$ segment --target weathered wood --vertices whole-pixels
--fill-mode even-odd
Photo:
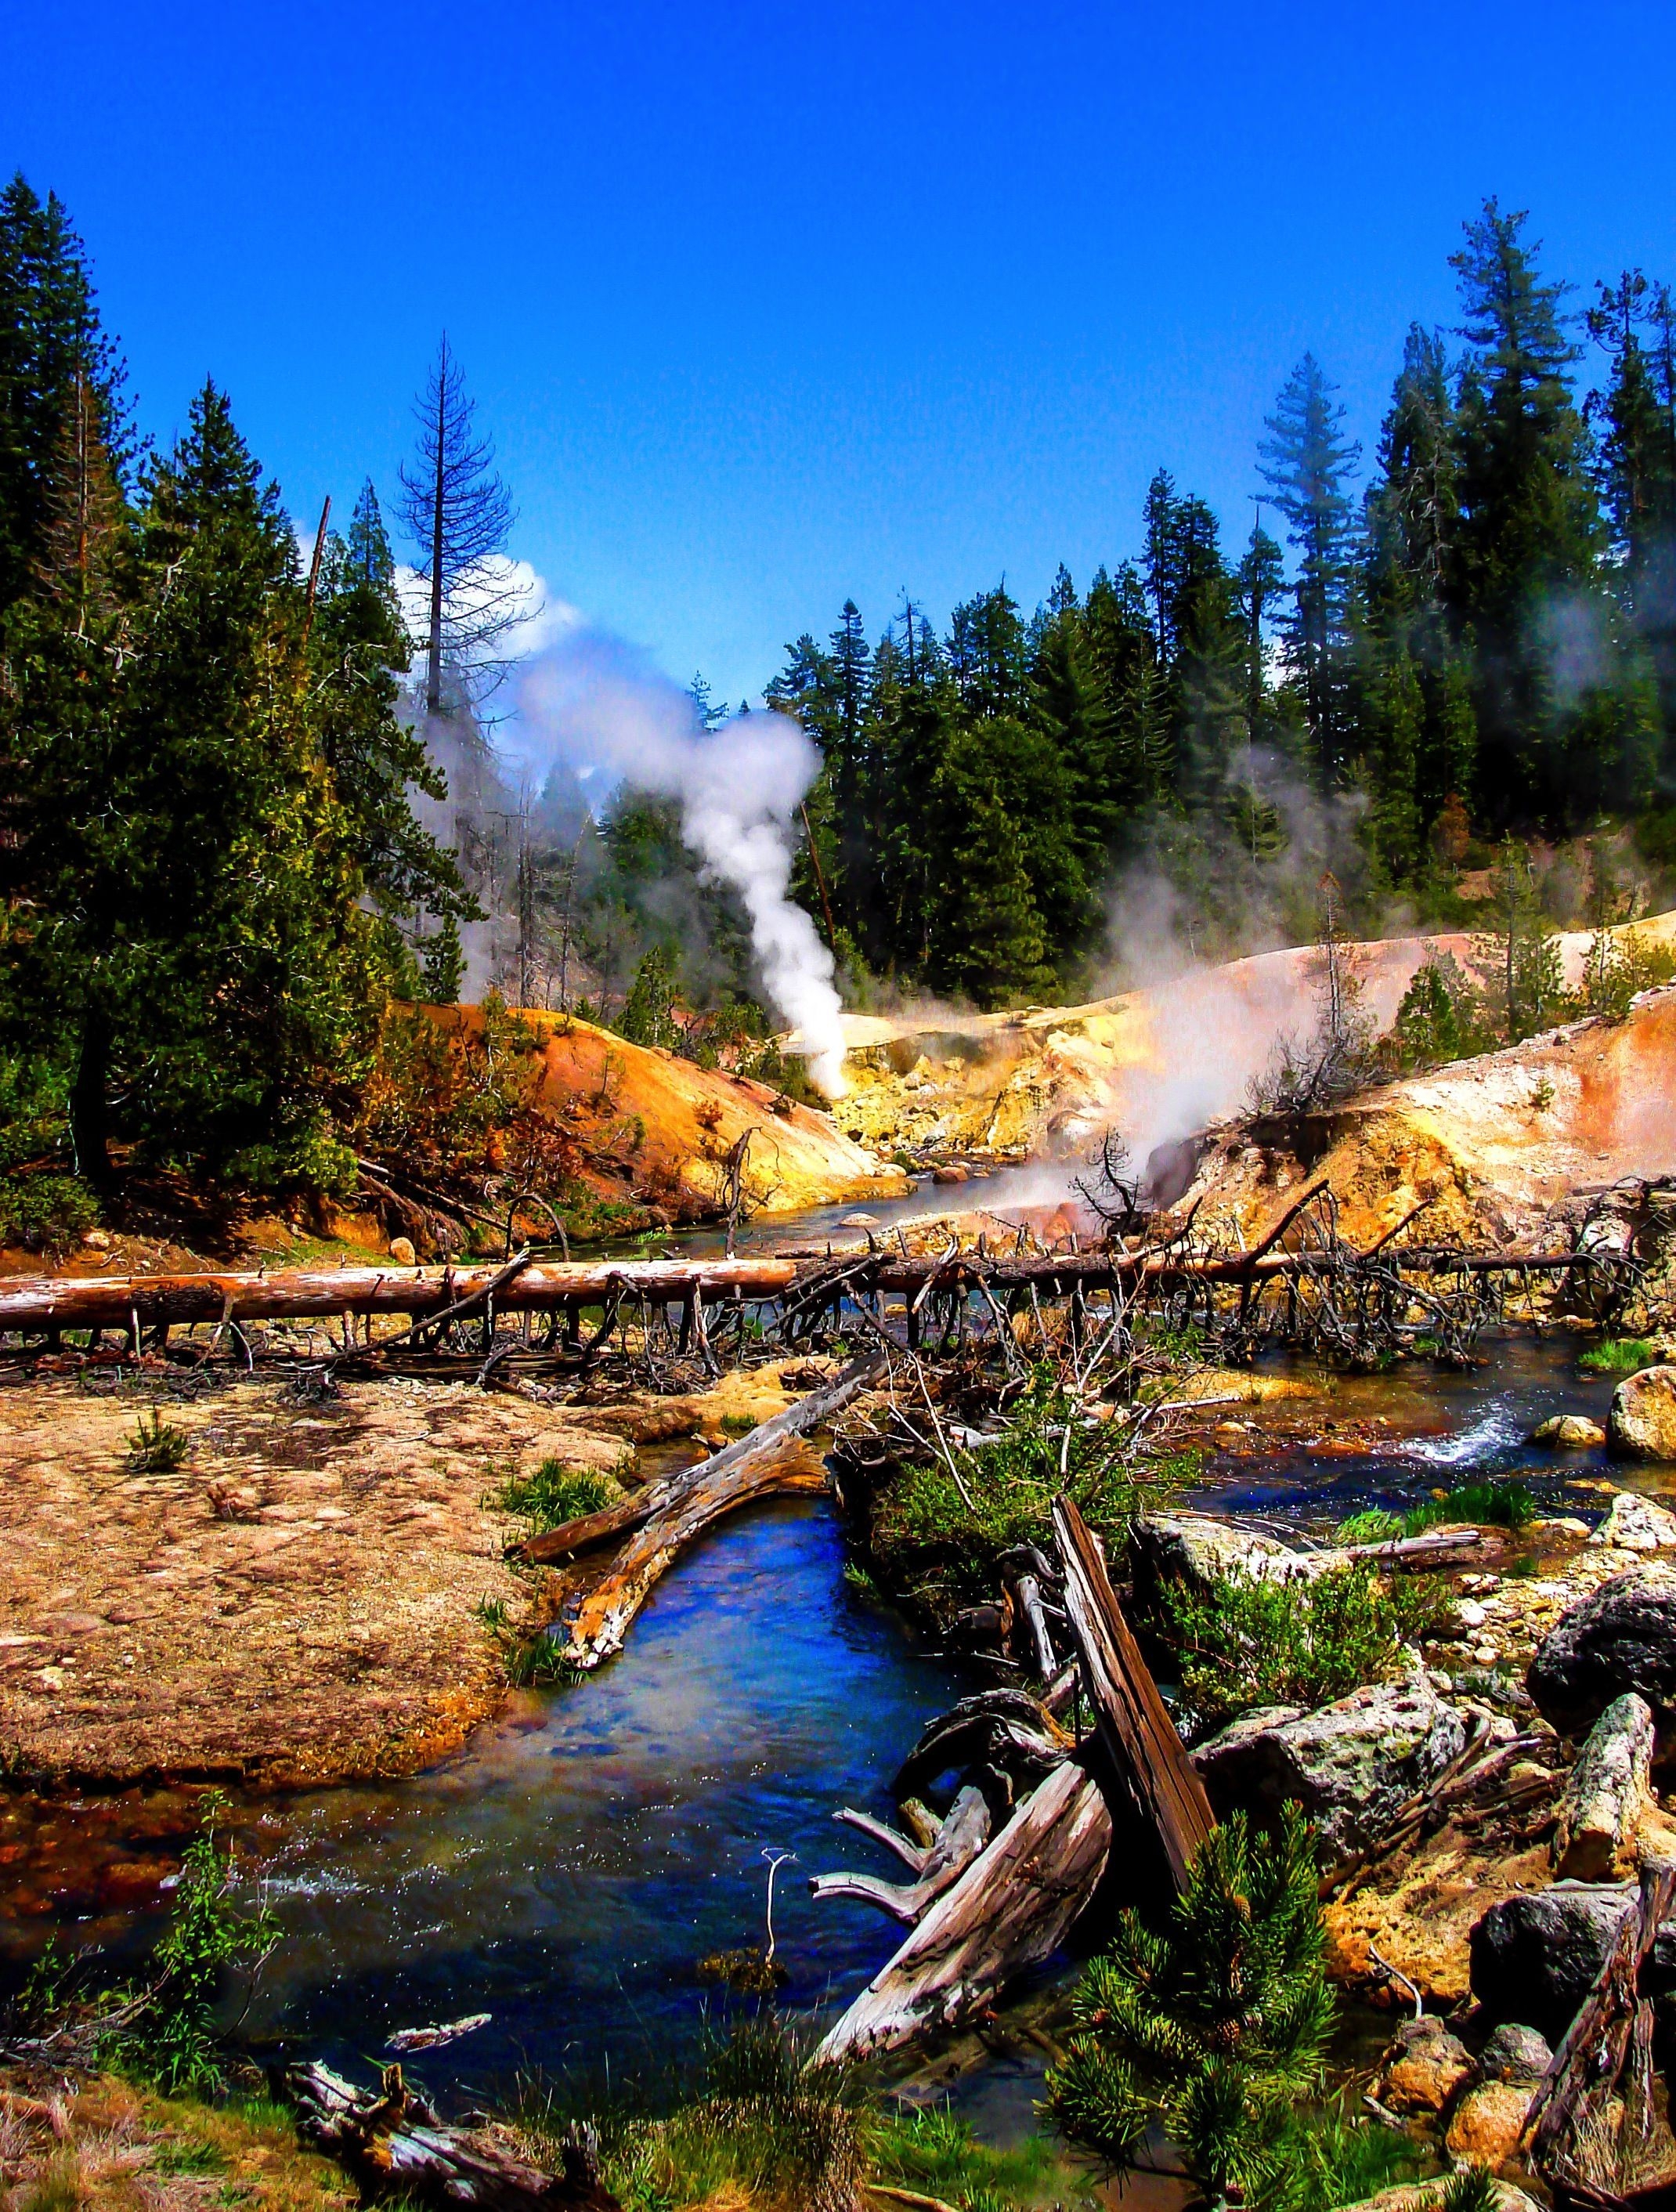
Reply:
[[[774,1495],[826,1491],[829,1486],[825,1467],[802,1437],[788,1436],[740,1463],[724,1468],[725,1453],[697,1471],[699,1479],[632,1535],[599,1583],[586,1595],[573,1622],[562,1656],[573,1666],[591,1671],[621,1649],[625,1633],[659,1579],[687,1547],[717,1521],[750,1504]]]
[[[573,2127],[563,2149],[563,2171],[556,2175],[519,2160],[490,2132],[443,2126],[428,2104],[404,2084],[399,2065],[386,2069],[380,2093],[361,2093],[322,2064],[316,2063],[290,2068],[286,2082],[297,2106],[300,2130],[307,2141],[343,2162],[369,2195],[398,2194],[452,2212],[464,2204],[487,2212],[622,2212],[620,2203],[599,2179],[597,2134],[589,2127]]]
[[[999,1835],[937,1901],[816,2049],[815,2063],[843,2063],[901,2045],[924,2030],[959,2025],[987,2008],[1006,1984],[1052,1954],[1074,1924],[1104,1872],[1111,1839],[1111,1816],[1099,1787],[1078,1761],[1067,1759],[1017,1809]]]
[[[843,1873],[811,1877],[811,1893],[816,1899],[841,1896],[871,1903],[910,1925],[918,1921],[937,1898],[948,1889],[988,1843],[991,1832],[990,1813],[981,1791],[969,1784],[959,1791],[931,1850],[921,1854],[917,1880],[911,1885],[891,1884],[869,1875]],[[911,1850],[905,1839],[890,1838],[890,1847]]]
[[[319,1317],[343,1314],[402,1314],[433,1319],[445,1308],[481,1297],[504,1268],[500,1263],[450,1267],[365,1267],[154,1276],[16,1278],[0,1282],[0,1331],[128,1326],[135,1315],[143,1325]],[[792,1260],[717,1258],[670,1261],[531,1263],[495,1295],[498,1310],[538,1310],[604,1303],[621,1288],[659,1304],[685,1300],[698,1292],[712,1297],[774,1297],[791,1288],[799,1271]]]
[[[513,1555],[530,1564],[553,1564],[638,1529],[657,1516],[671,1513],[701,1483],[708,1486],[763,1454],[776,1451],[785,1442],[816,1431],[871,1385],[884,1368],[884,1355],[869,1352],[847,1367],[832,1383],[802,1398],[708,1459],[644,1486],[617,1503],[525,1540]]]
[[[1044,1683],[1053,1681],[1058,1668],[1041,1598],[1040,1583],[1035,1575],[1028,1571],[1018,1574],[1009,1584],[1029,1628],[1039,1675]]]
[[[920,1795],[949,1771],[989,1763],[1030,1789],[1070,1753],[1072,1739],[1036,1698],[1022,1691],[1000,1688],[976,1692],[928,1723],[891,1783],[891,1795],[897,1802]]]
[[[1349,1560],[1398,1563],[1420,1562],[1479,1547],[1484,1540],[1478,1527],[1463,1527],[1429,1531],[1419,1535],[1343,1547],[1343,1556]]]
[[[885,1822],[845,1807],[834,1814],[834,1821],[855,1828],[897,1856],[916,1875],[922,1871],[932,1844],[917,1842]]]
[[[1648,2160],[1653,2110],[1645,2064],[1653,2033],[1652,2007],[1639,1990],[1643,1970],[1676,1893],[1676,1863],[1650,1859],[1643,1866],[1638,1895],[1620,1923],[1614,1942],[1600,1974],[1556,2052],[1528,2114],[1525,2130],[1535,2168],[1558,2196],[1600,2206],[1630,2202],[1648,2182],[1661,2185],[1667,2199],[1676,2164],[1676,2143],[1670,2146],[1664,2161]],[[1665,2167],[1655,2174],[1646,2172],[1649,2164]]]
[[[1066,1607],[1102,1741],[1157,1832],[1178,1891],[1183,1887],[1196,1853],[1215,1823],[1208,1797],[1123,1616],[1099,1546],[1072,1499],[1062,1496],[1053,1504],[1054,1525],[1065,1568]]]

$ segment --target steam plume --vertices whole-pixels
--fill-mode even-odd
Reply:
[[[830,1097],[841,1093],[844,1045],[832,957],[808,916],[788,896],[792,856],[792,819],[819,769],[817,751],[797,723],[775,712],[739,715],[714,732],[703,729],[690,697],[659,673],[635,650],[593,631],[577,629],[528,663],[519,690],[519,738],[531,750],[563,754],[576,766],[593,765],[680,801],[683,836],[715,875],[737,888],[750,917],[753,945],[766,990],[780,1016],[801,1032],[813,1079]]]

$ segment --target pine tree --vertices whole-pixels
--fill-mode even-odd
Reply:
[[[1345,611],[1349,585],[1351,519],[1349,478],[1360,456],[1360,447],[1344,435],[1345,410],[1334,400],[1335,389],[1312,354],[1307,352],[1283,388],[1260,449],[1260,472],[1284,517],[1297,561],[1294,617],[1287,627],[1287,655],[1303,697],[1305,718],[1323,785],[1330,788],[1342,779],[1349,752],[1345,700]]]
[[[1494,875],[1491,905],[1495,927],[1474,939],[1472,964],[1488,1011],[1504,1043],[1515,1043],[1564,1016],[1566,1006],[1559,942],[1543,913],[1527,847],[1509,836],[1503,840]]]

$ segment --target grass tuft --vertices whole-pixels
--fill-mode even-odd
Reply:
[[[1579,1370],[1586,1374],[1612,1376],[1623,1376],[1658,1363],[1658,1348],[1648,1340],[1606,1338],[1584,1350],[1576,1359]]]
[[[556,1457],[548,1457],[526,1478],[510,1477],[485,1497],[484,1504],[491,1509],[526,1520],[531,1534],[543,1533],[604,1508],[622,1495],[621,1486],[610,1478],[593,1471],[574,1469]]]

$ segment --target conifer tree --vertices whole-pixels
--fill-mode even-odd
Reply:
[[[1345,605],[1349,586],[1351,514],[1349,483],[1361,449],[1344,434],[1345,410],[1334,398],[1335,389],[1312,354],[1307,352],[1283,388],[1259,449],[1261,474],[1285,520],[1297,562],[1294,616],[1287,629],[1288,657],[1300,689],[1306,721],[1322,781],[1329,788],[1343,776],[1349,750],[1344,692]]]

